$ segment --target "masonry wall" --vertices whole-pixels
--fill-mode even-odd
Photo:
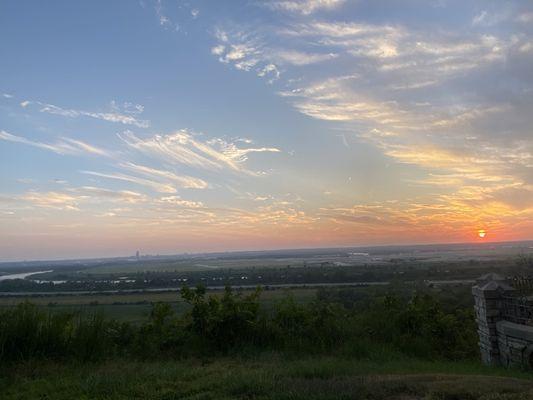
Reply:
[[[478,326],[479,343],[482,361],[489,365],[500,365],[508,367],[522,367],[533,368],[533,327],[531,326],[514,323],[506,320],[503,311],[503,298],[514,295],[516,291],[505,279],[495,274],[489,274],[480,278],[472,290],[475,302],[476,321]]]
[[[497,328],[500,362],[503,366],[510,367],[522,367],[533,368],[533,327],[514,323],[507,321],[501,321],[497,323]]]

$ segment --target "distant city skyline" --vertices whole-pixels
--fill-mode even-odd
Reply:
[[[143,254],[162,254],[325,247],[531,240],[533,236],[533,3],[521,1],[373,0],[283,0],[189,1],[169,0],[53,2],[7,0],[0,5],[0,261],[17,260],[108,257]]]

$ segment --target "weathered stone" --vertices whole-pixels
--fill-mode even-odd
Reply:
[[[508,304],[505,298],[513,295],[516,291],[504,278],[496,274],[487,274],[477,280],[477,285],[472,288],[476,321],[478,325],[479,345],[482,361],[487,364],[509,366],[523,366],[532,367],[533,353],[533,327],[505,320],[507,318],[517,321],[526,321],[529,317],[529,310],[520,304]]]
[[[507,365],[508,359],[507,354],[501,355],[500,348],[509,350],[509,348],[499,335],[497,325],[502,319],[501,305],[503,296],[513,292],[515,290],[506,281],[503,277],[495,274],[486,274],[476,281],[479,282],[471,289],[474,297],[476,321],[478,325],[479,344],[483,362],[487,364],[496,365],[501,364],[503,359]]]

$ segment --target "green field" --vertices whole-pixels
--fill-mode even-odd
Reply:
[[[271,258],[267,259],[263,258],[256,259],[250,258],[245,259],[212,259],[158,261],[146,261],[111,263],[89,268],[81,268],[78,272],[82,274],[108,274],[146,272],[184,272],[207,271],[215,269],[236,269],[259,268],[275,268],[286,267],[287,265],[296,266],[304,266],[304,260],[300,258],[283,258],[279,259]]]
[[[153,304],[159,302],[170,303],[174,311],[180,316],[190,308],[181,298],[179,292],[145,292],[141,293],[80,295],[27,296],[23,297],[0,297],[0,310],[13,307],[22,302],[29,301],[46,309],[53,312],[80,312],[84,314],[101,312],[106,317],[122,322],[132,322],[136,323],[144,321],[148,318]],[[263,307],[269,308],[287,296],[292,296],[297,302],[308,302],[314,300],[316,293],[316,289],[292,289],[266,290],[261,293],[261,303]],[[216,295],[221,295],[222,292],[211,292]],[[242,291],[246,293],[251,291]]]
[[[1,400],[26,399],[95,399],[110,400],[143,399],[296,399],[441,400],[524,400],[533,398],[533,372],[485,367],[478,360],[476,328],[472,312],[470,287],[422,288],[425,292],[416,294],[414,285],[391,285],[391,287],[367,287],[340,289],[295,289],[265,290],[255,302],[230,291],[224,295],[221,291],[184,290],[182,299],[177,292],[98,295],[39,296],[26,298],[0,298],[0,307],[6,312],[0,322],[4,335],[0,353],[5,361],[0,363],[0,396]],[[109,319],[70,317],[60,311],[81,311],[82,317],[101,312]],[[37,305],[14,306],[28,299]],[[130,324],[118,324],[108,318]],[[284,301],[289,295],[294,301]]]
[[[287,358],[274,353],[254,358],[240,358],[194,359],[154,362],[134,362],[117,360],[101,364],[25,364],[1,374],[2,400],[52,399],[56,400],[89,399],[123,400],[130,399],[295,399],[316,400],[320,399],[429,400],[524,400],[533,398],[533,382],[530,374],[483,367],[476,363],[428,362],[411,359],[373,360],[352,360],[347,358],[321,357]]]

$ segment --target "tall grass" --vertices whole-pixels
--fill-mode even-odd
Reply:
[[[466,309],[444,310],[433,297],[416,295],[409,299],[401,299],[391,296],[385,296],[361,303],[347,303],[345,293],[342,302],[335,301],[335,296],[322,296],[310,304],[301,304],[288,297],[267,312],[259,307],[259,291],[247,296],[235,293],[228,287],[223,296],[208,296],[202,287],[194,289],[183,288],[182,297],[192,306],[186,314],[178,317],[168,304],[155,303],[149,318],[141,325],[119,323],[98,313],[84,316],[80,313],[52,313],[27,302],[0,313],[0,363],[51,359],[93,361],[123,357],[135,359],[202,357],[224,354],[237,354],[244,355],[272,351],[288,354],[327,354],[347,356],[358,359],[393,359],[405,355],[425,359],[472,360],[477,358],[477,336],[472,312]]]

